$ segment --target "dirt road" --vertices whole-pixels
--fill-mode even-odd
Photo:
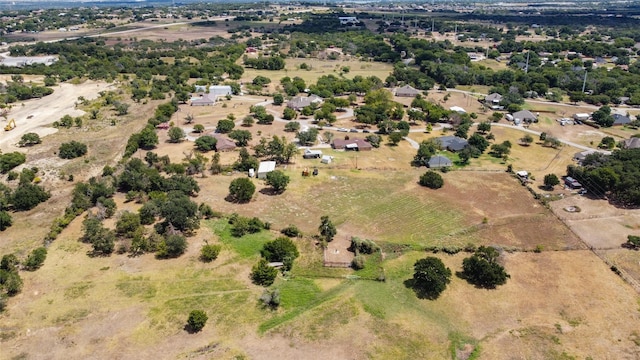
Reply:
[[[51,95],[46,96],[40,99],[33,99],[18,103],[14,103],[6,121],[2,120],[0,124],[3,128],[11,119],[15,119],[16,126],[13,130],[9,131],[0,130],[0,149],[4,152],[16,151],[18,147],[18,143],[23,134],[30,132],[36,133],[42,137],[58,131],[50,125],[65,115],[78,116],[83,115],[84,111],[75,108],[75,103],[80,95],[88,99],[92,99],[98,96],[100,91],[110,89],[113,85],[101,82],[87,81],[79,85],[64,83],[53,87],[54,91]]]

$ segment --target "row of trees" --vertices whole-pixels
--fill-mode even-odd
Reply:
[[[505,283],[510,276],[499,262],[499,253],[495,248],[491,247],[480,246],[471,256],[463,260],[462,269],[458,276],[466,280],[470,283],[478,287],[491,289],[496,287]],[[414,265],[414,275],[412,279],[407,281],[407,285],[413,288],[419,298],[437,299],[451,281],[452,272],[439,258],[433,257],[428,257],[418,260]]]

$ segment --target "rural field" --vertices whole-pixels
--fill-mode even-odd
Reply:
[[[228,201],[231,181],[248,176],[245,172],[229,170],[214,176],[208,171],[192,176],[201,189],[190,200],[211,206],[215,216],[200,220],[200,227],[187,238],[187,250],[178,258],[158,259],[151,253],[133,256],[124,249],[132,240],[119,240],[111,256],[93,256],[91,244],[81,242],[86,212],[78,216],[48,245],[46,262],[38,271],[20,271],[24,284],[21,292],[8,300],[7,310],[0,314],[0,359],[9,359],[371,359],[563,359],[640,359],[640,252],[622,248],[627,236],[640,230],[640,210],[615,208],[606,201],[581,196],[560,187],[550,190],[543,187],[544,174],[564,175],[578,149],[565,144],[557,149],[542,146],[537,137],[529,147],[519,143],[525,132],[502,121],[492,126],[493,145],[508,140],[514,145],[506,160],[485,154],[440,173],[445,184],[435,191],[418,184],[427,168],[410,166],[421,141],[454,133],[440,124],[427,134],[423,123],[413,126],[406,140],[393,147],[385,134],[379,148],[358,152],[334,150],[324,143],[313,147],[332,157],[330,165],[297,154],[290,163],[277,166],[291,179],[285,192],[275,194],[265,180],[251,179],[257,190],[246,204]],[[106,164],[121,170],[127,160],[121,160],[130,135],[141,130],[163,100],[130,101],[130,88],[119,83],[84,80],[54,86],[54,94],[15,106],[10,116],[16,117],[17,129],[0,134],[0,150],[25,152],[28,161],[15,170],[37,167],[51,199],[29,211],[12,213],[15,224],[0,236],[0,254],[16,253],[21,259],[41,244],[55,218],[61,216],[69,204],[74,184],[102,174]],[[265,96],[238,95],[201,108],[182,103],[168,121],[186,131],[186,139],[172,144],[167,130],[156,130],[159,142],[153,152],[178,164],[195,154],[194,140],[215,130],[219,121],[232,116],[236,128],[250,131],[249,153],[262,137],[284,136],[290,143],[296,141],[296,132],[284,132],[283,107],[271,105]],[[301,76],[309,86],[324,75],[388,77],[393,65],[343,58],[339,60],[287,59],[285,69],[276,71],[246,69],[240,81],[247,83],[259,75],[270,78],[269,92],[278,90],[280,78]],[[259,261],[264,244],[282,235],[279,230],[294,224],[304,235],[292,239],[300,253],[290,271],[278,276],[269,290],[279,290],[279,306],[271,309],[260,300],[266,289],[251,282],[252,267]],[[528,128],[585,146],[594,146],[607,134],[621,139],[629,130],[560,125],[555,119],[591,108],[529,102],[527,108],[542,112],[541,121]],[[213,26],[145,22],[142,30],[122,26],[108,40],[132,37],[168,41],[230,35],[222,19]],[[462,278],[463,261],[478,246],[493,246],[510,277],[505,284],[493,289],[478,288]],[[437,256],[454,274],[442,295],[434,300],[420,299],[410,285],[417,259]],[[459,106],[478,115],[476,122],[487,120],[493,113],[482,108],[477,96],[458,91],[429,91],[425,98],[444,107]],[[332,254],[351,261],[355,255],[349,248],[352,236],[372,240],[381,250],[365,257],[363,269],[324,266]],[[260,219],[271,226],[256,233],[233,237],[231,214]],[[102,223],[111,230],[125,211],[136,212],[143,206],[123,193],[115,193],[116,214]],[[271,125],[240,126],[255,104],[266,104],[267,112],[277,117]],[[88,155],[68,161],[58,157],[60,144],[76,139],[88,145]],[[356,128],[352,109],[339,115],[334,127],[322,129],[337,137],[364,138],[367,134],[338,132],[337,127]],[[325,248],[318,235],[321,216],[328,216],[336,227],[335,239]],[[209,319],[202,331],[192,333],[186,324],[190,310],[205,310]],[[41,144],[20,149],[16,144],[26,132],[36,132],[44,138]],[[82,118],[81,126],[54,128],[52,124],[66,114]],[[200,259],[203,245],[220,245],[220,256],[208,263]],[[525,187],[506,166],[530,172],[532,182]],[[239,149],[221,154],[221,165],[231,165],[239,158]],[[118,115],[107,103],[115,100],[129,105],[127,114]],[[137,150],[131,157],[145,162],[146,150]],[[167,197],[158,190],[139,198]],[[303,171],[318,168],[318,176],[302,176]],[[205,126],[204,134],[193,133],[195,123]],[[437,152],[458,161],[459,155],[442,150]],[[504,64],[487,60],[486,65],[500,70]],[[478,86],[461,90],[482,92],[489,89]],[[409,108],[411,98],[394,98]],[[18,182],[3,175],[1,180],[13,186]],[[214,151],[202,153],[209,162]],[[147,235],[155,226],[144,225]],[[311,70],[299,69],[304,61]],[[39,83],[42,78],[25,78]]]

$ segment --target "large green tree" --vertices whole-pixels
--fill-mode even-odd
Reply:
[[[335,226],[331,221],[327,215],[321,217],[321,223],[319,227],[319,232],[322,238],[327,242],[331,242],[337,233],[336,227]]]
[[[266,184],[272,187],[276,193],[281,193],[285,191],[287,186],[290,181],[290,177],[286,175],[282,171],[278,170],[273,170],[275,171],[269,172],[266,176]]]
[[[464,259],[462,276],[469,282],[479,287],[486,288],[494,288],[505,283],[510,276],[505,270],[503,266],[498,263],[499,252],[495,248],[491,247],[480,246],[472,256]]]
[[[414,265],[414,275],[411,284],[417,295],[421,298],[436,299],[445,290],[447,285],[451,280],[452,273],[450,269],[446,267],[440,259],[435,257],[428,257],[418,260]]]
[[[253,266],[250,276],[254,284],[264,286],[266,287],[271,285],[275,280],[277,276],[278,270],[270,265],[266,259],[261,258],[257,264]]]
[[[240,202],[242,203],[250,201],[255,191],[255,186],[252,181],[248,178],[241,177],[243,178],[237,178],[232,181],[229,187],[229,196],[232,201]]]

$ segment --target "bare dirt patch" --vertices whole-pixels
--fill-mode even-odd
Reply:
[[[5,152],[17,150],[17,144],[22,135],[28,132],[33,132],[37,133],[42,137],[57,131],[51,125],[54,121],[58,120],[65,115],[78,116],[83,115],[85,112],[76,108],[76,103],[79,96],[83,96],[87,99],[92,99],[98,96],[99,92],[113,88],[112,84],[90,81],[86,81],[78,85],[63,83],[53,87],[54,91],[51,95],[46,96],[40,99],[33,99],[25,101],[19,104],[15,104],[8,116],[8,119],[16,119],[16,128],[10,131],[5,131],[0,138],[0,149]]]

